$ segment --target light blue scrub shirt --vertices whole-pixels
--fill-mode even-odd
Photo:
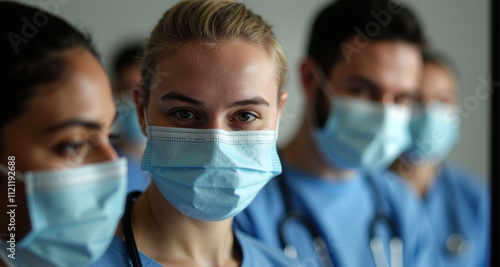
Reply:
[[[299,267],[298,263],[291,260],[284,255],[281,251],[271,248],[259,241],[245,234],[235,230],[235,236],[241,247],[243,259],[242,260],[242,267],[272,266],[281,267]],[[102,258],[89,266],[92,267],[120,267],[133,266],[129,256],[125,242],[117,236],[115,236],[110,246]],[[161,267],[163,266],[139,251],[139,253],[143,267]],[[210,246],[210,244],[205,245]]]
[[[113,146],[117,152],[118,156],[127,158],[127,178],[128,176],[127,185],[127,192],[139,191],[143,192],[147,188],[150,183],[151,178],[150,177],[150,172],[146,171],[142,171],[140,168],[140,164],[137,160],[125,153],[117,146]]]
[[[315,175],[298,170],[285,164],[283,176],[289,188],[293,207],[299,209],[317,224],[325,240],[339,263],[338,267],[376,267],[369,244],[369,234],[370,224],[375,215],[376,201],[366,175],[360,175],[348,181],[326,181]],[[433,267],[442,266],[436,251],[435,243],[427,220],[420,220],[425,216],[415,196],[399,178],[388,173],[383,175],[370,175],[381,196],[382,207],[393,219],[401,235],[404,245],[403,255],[404,261],[404,267]],[[235,218],[235,227],[257,238],[274,247],[282,249],[279,239],[279,221],[285,212],[283,197],[279,186],[278,179],[274,179],[261,191],[247,209]],[[286,239],[297,248],[299,258],[304,266],[322,266],[314,249],[311,236],[303,224],[292,222],[286,226]],[[385,224],[378,224],[377,229],[378,236],[384,241],[386,256],[388,251],[389,229]]]
[[[459,267],[487,267],[489,260],[489,193],[484,183],[478,178],[452,163],[445,162],[441,167],[434,183],[430,185],[426,196],[421,200],[423,206],[429,217],[436,240],[438,243],[438,249],[446,266]],[[451,233],[458,231],[467,240],[470,245],[468,251],[462,255],[454,255],[449,253],[446,249],[446,241]]]
[[[111,131],[120,135],[121,142],[127,143],[133,147],[138,145],[136,144],[145,144],[147,139],[142,132],[139,122],[134,102],[130,100],[116,99],[117,105],[118,116]],[[142,192],[146,189],[150,182],[150,172],[142,171],[140,167],[140,161],[127,153],[116,144],[113,145],[113,146],[121,158],[122,156],[127,158],[128,175],[128,183],[127,192],[138,191]]]

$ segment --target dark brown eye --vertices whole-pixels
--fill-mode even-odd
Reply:
[[[371,98],[371,91],[368,89],[363,87],[355,86],[349,89],[350,94],[357,97],[366,98],[368,99]]]
[[[394,98],[394,103],[398,105],[408,105],[412,103],[413,101],[413,97],[409,96],[398,96]]]
[[[179,110],[174,113],[180,118],[183,119],[192,119],[196,118],[196,116],[192,111],[186,110]]]
[[[86,141],[81,141],[83,142],[77,142],[58,145],[56,149],[57,153],[64,157],[83,157],[87,155],[91,150],[92,145],[90,142]]]
[[[241,121],[247,122],[252,120],[256,118],[253,114],[247,112],[244,112],[237,114],[237,118],[240,122]]]

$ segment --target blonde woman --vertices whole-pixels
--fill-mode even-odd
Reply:
[[[142,169],[150,171],[153,179],[146,192],[129,194],[124,219],[111,246],[96,266],[294,266],[281,252],[271,250],[253,239],[232,229],[233,216],[242,211],[269,180],[281,172],[281,166],[276,150],[277,127],[287,95],[282,89],[286,72],[286,60],[282,49],[271,29],[260,17],[247,9],[243,4],[232,1],[195,1],[181,1],[165,13],[152,32],[146,46],[143,61],[143,86],[134,91],[140,124],[148,139],[145,153],[142,160]]]

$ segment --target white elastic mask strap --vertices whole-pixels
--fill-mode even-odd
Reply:
[[[279,129],[281,121],[281,116],[279,115],[278,114],[275,128],[275,142],[278,138],[279,132]]]

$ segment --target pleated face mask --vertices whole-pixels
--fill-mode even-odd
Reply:
[[[273,130],[243,131],[227,131],[216,129],[194,129],[148,126],[147,130],[148,140],[141,167],[146,171],[150,171],[156,184],[163,195],[173,206],[184,214],[194,219],[206,221],[220,221],[234,216],[247,207],[261,189],[274,177],[281,173],[281,166],[276,147],[277,132]]]
[[[326,160],[335,166],[345,169],[361,169],[373,171],[382,171],[400,155],[408,145],[410,141],[408,126],[410,115],[410,109],[392,104],[380,104],[365,100],[343,97],[337,95],[332,102],[328,119],[324,127],[315,129],[313,136],[318,148]]]
[[[329,92],[333,92],[333,96],[330,100],[330,108],[327,120],[323,127],[316,127],[313,131],[312,135],[317,148],[325,160],[332,165],[341,169],[359,169],[371,171],[383,171],[406,149],[410,142],[409,124],[411,109],[407,107],[397,105],[393,103],[385,104],[367,100],[343,96],[336,94],[322,71],[316,69],[315,76],[326,96]]]
[[[438,162],[443,161],[459,140],[460,118],[458,108],[454,105],[442,103],[438,101],[431,101],[425,105],[419,104],[414,105],[410,126],[410,130],[412,138],[412,143],[405,154],[407,158],[417,164],[423,161]]]
[[[127,172],[126,159],[122,158],[116,161],[85,165],[75,168],[56,170],[28,172],[21,174],[17,171],[15,176],[17,180],[24,181],[26,188],[27,205],[31,224],[31,231],[21,240],[15,244],[14,256],[9,256],[12,242],[2,242],[1,255],[4,261],[13,266],[85,266],[102,256],[111,242],[117,225],[123,213],[127,184]],[[8,175],[14,175],[5,167],[0,165],[0,171]]]

